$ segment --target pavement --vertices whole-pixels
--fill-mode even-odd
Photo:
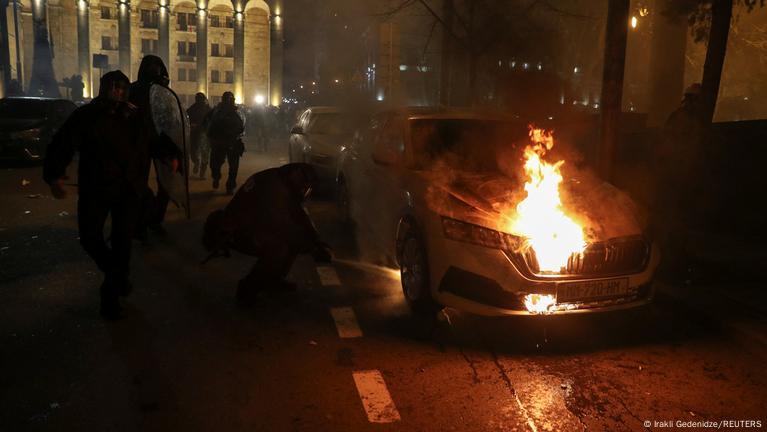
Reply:
[[[229,198],[205,181],[192,181],[193,219],[187,220],[177,208],[169,212],[166,238],[152,237],[147,246],[136,246],[132,260],[134,292],[125,302],[128,318],[111,324],[98,317],[98,272],[77,243],[75,197],[54,201],[40,178],[40,167],[0,168],[0,424],[0,431],[241,431],[446,431],[705,430],[709,421],[736,431],[767,422],[767,377],[763,369],[766,345],[742,333],[734,323],[745,322],[761,335],[761,315],[708,294],[696,285],[660,283],[657,302],[641,310],[586,316],[488,319],[448,309],[430,320],[411,315],[402,296],[397,271],[356,260],[353,234],[336,222],[333,203],[318,198],[308,208],[324,238],[336,249],[336,259],[332,265],[319,265],[301,255],[288,276],[299,288],[294,292],[264,292],[254,308],[240,309],[234,304],[235,285],[251,266],[253,259],[239,255],[199,265],[205,254],[200,244],[201,225],[209,212],[225,205]],[[269,155],[248,151],[242,161],[240,182],[252,172],[286,162],[285,144],[275,143]],[[724,281],[713,292],[727,290]]]

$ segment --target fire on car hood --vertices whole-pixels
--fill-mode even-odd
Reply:
[[[431,209],[441,215],[494,229],[503,231],[507,225],[502,215],[515,206],[524,198],[524,191],[520,181],[501,174],[494,174],[454,171],[448,176],[428,173],[427,202]],[[566,205],[585,228],[586,237],[589,242],[603,241],[608,239],[642,234],[646,224],[643,210],[626,194],[607,182],[599,180],[592,176],[586,176],[581,179],[573,180],[562,185],[562,195]]]

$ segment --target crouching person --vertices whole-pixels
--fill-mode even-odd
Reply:
[[[277,168],[268,169],[253,175],[241,186],[225,209],[212,212],[204,223],[203,246],[210,252],[209,259],[215,256],[228,255],[231,250],[256,257],[257,261],[250,271],[239,283],[237,291],[238,302],[251,305],[260,289],[294,288],[284,280],[298,254],[312,253],[316,261],[327,262],[331,260],[331,252],[328,246],[320,240],[318,233],[303,206],[304,201],[310,194],[316,179],[316,174],[311,166],[300,163],[293,163]]]

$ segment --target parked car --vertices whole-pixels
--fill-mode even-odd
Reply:
[[[641,231],[612,227],[604,229],[603,238],[592,239],[581,254],[573,255],[557,273],[541,271],[534,251],[523,246],[526,239],[499,228],[500,212],[498,204],[508,199],[510,192],[522,190],[521,180],[500,172],[499,163],[491,142],[509,143],[528,139],[528,127],[517,120],[477,114],[424,109],[378,113],[355,141],[342,152],[336,174],[339,213],[356,224],[359,249],[380,247],[378,257],[389,258],[399,266],[404,297],[415,312],[431,311],[447,306],[482,315],[523,315],[543,312],[557,314],[614,310],[639,306],[650,302],[654,294],[651,282],[659,259],[658,249]],[[620,195],[616,188],[599,180],[595,200]],[[552,302],[543,310],[530,307],[525,301],[543,296]],[[602,214],[607,225],[621,219],[622,206]],[[468,144],[455,144],[464,139]]]
[[[299,116],[297,124],[291,129],[289,144],[289,162],[303,162],[313,166],[322,180],[332,180],[335,174],[339,155],[342,147],[348,143],[352,136],[354,128],[350,116],[340,108],[334,107],[309,107]]]
[[[28,97],[21,97],[17,98],[6,98],[0,99],[0,159],[37,160],[44,158],[46,149],[53,135],[75,109],[76,105],[71,100]]]

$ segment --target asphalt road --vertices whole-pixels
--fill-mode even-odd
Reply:
[[[431,320],[411,316],[401,295],[397,271],[355,261],[352,234],[336,223],[333,204],[318,199],[308,206],[321,232],[336,250],[338,259],[330,266],[319,267],[308,257],[300,257],[289,276],[299,287],[295,292],[266,292],[251,309],[237,309],[233,297],[236,284],[253,262],[249,257],[237,256],[199,265],[205,254],[199,242],[203,220],[212,209],[223,207],[228,198],[202,181],[193,181],[194,218],[186,221],[179,210],[170,211],[167,238],[153,238],[148,246],[136,245],[132,261],[134,292],[126,301],[128,318],[113,324],[102,321],[98,314],[99,273],[77,244],[75,197],[54,201],[40,178],[40,167],[19,166],[0,169],[0,392],[0,431],[381,431],[539,431],[706,430],[684,422],[767,421],[767,375],[764,370],[765,347],[741,337],[724,323],[706,316],[683,301],[661,297],[652,307],[633,312],[564,318],[486,319],[448,310]],[[243,160],[240,179],[260,169],[285,162],[281,149],[268,156],[249,151]]]

